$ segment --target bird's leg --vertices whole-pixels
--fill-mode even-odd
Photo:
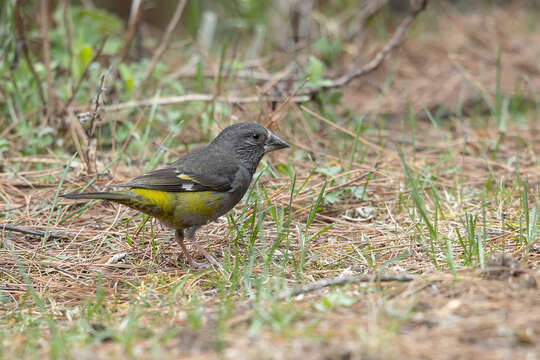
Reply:
[[[207,264],[201,264],[196,262],[190,254],[184,242],[184,233],[183,229],[176,229],[175,232],[175,238],[177,242],[180,246],[188,261],[191,268],[197,269],[204,268],[208,266]]]
[[[196,247],[198,251],[202,253],[207,260],[212,264],[216,266],[219,270],[224,270],[221,264],[207,251],[201,246],[198,244],[195,238],[195,232],[197,228],[195,227],[191,227],[187,229],[187,236],[191,243]]]

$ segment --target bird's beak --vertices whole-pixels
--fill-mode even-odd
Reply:
[[[266,153],[272,151],[281,149],[286,148],[290,147],[289,146],[286,142],[270,131],[268,131],[268,136],[264,146],[264,152]]]

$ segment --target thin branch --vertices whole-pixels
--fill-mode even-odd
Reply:
[[[285,101],[297,103],[309,102],[318,92],[348,85],[352,80],[371,72],[375,70],[382,62],[389,52],[399,45],[402,41],[405,32],[409,26],[419,13],[424,10],[427,4],[428,0],[421,0],[417,8],[402,21],[387,44],[363,67],[340,77],[330,81],[330,84],[315,88],[305,88],[293,96],[279,96],[223,97],[216,97],[210,94],[190,94],[179,96],[175,96],[157,99],[151,99],[114,104],[102,107],[104,111],[118,111],[126,109],[144,106],[159,105],[167,105],[195,101],[228,103],[235,104],[258,103],[265,101],[276,102],[283,102]],[[370,143],[368,145],[381,150],[377,145]],[[282,78],[279,82],[285,81],[290,82],[289,78]],[[267,79],[275,79],[275,76],[271,76]]]
[[[95,121],[101,117],[100,111],[100,107],[103,102],[104,104],[103,94],[106,89],[105,85],[107,73],[103,73],[100,78],[100,83],[98,89],[97,95],[96,95],[94,111],[92,112],[90,121],[90,125],[88,129],[88,136],[91,137],[94,135],[95,129]]]
[[[15,0],[14,5],[14,21],[16,29],[16,40],[17,48],[21,47],[23,55],[28,66],[34,78],[38,91],[39,96],[43,106],[46,106],[47,104],[42,86],[41,80],[38,75],[36,71],[30,58],[30,54],[25,33],[23,22],[20,12],[20,6],[21,0]]]
[[[405,32],[416,17],[421,12],[427,7],[428,0],[421,0],[417,6],[401,23],[396,29],[390,39],[380,51],[376,53],[374,57],[369,62],[359,69],[346,74],[331,81],[330,83],[320,87],[306,89],[306,91],[301,94],[305,95],[314,95],[320,92],[332,89],[346,86],[353,80],[359,77],[367,74],[377,69],[388,54],[392,50],[402,43]]]
[[[401,23],[396,29],[389,41],[385,44],[381,50],[377,52],[369,62],[360,68],[339,77],[325,81],[326,85],[310,88],[305,88],[298,93],[297,102],[304,102],[302,95],[312,97],[320,92],[346,86],[353,80],[372,72],[378,68],[386,57],[391,51],[402,43],[406,31],[413,21],[427,6],[428,0],[421,0],[417,6]],[[247,71],[241,71],[234,74],[235,78],[260,81],[271,81],[276,75]],[[287,82],[296,81],[299,79],[291,75],[291,77],[281,78],[279,82]],[[191,77],[196,76],[200,76],[200,74],[194,72],[181,75]],[[209,77],[213,75],[206,71],[202,76]],[[287,98],[284,96],[281,101]]]
[[[154,53],[150,64],[144,77],[143,84],[146,83],[156,65],[158,61],[161,57],[166,49],[170,39],[172,32],[177,25],[180,19],[186,4],[188,0],[180,0],[173,16],[169,23],[165,32],[161,40],[160,44]]]
[[[231,68],[225,67],[222,70],[222,76],[252,82],[265,82],[273,80],[276,75],[280,75],[285,72],[289,72],[289,68],[295,65],[294,63],[290,63],[284,70],[281,70],[276,74],[269,73],[248,68],[244,70],[236,70]],[[199,77],[211,78],[215,78],[215,72],[204,69],[202,71],[188,70],[184,70],[175,72],[171,76],[172,79],[177,79],[184,78],[191,79]],[[297,81],[301,78],[291,74],[286,79],[290,81]]]
[[[90,65],[96,61],[102,53],[107,40],[107,36],[103,36],[100,44],[97,50],[92,58],[85,67],[75,87],[71,96],[65,104],[61,114],[65,114],[66,110],[71,104],[76,96],[83,82],[86,78],[88,74]]]
[[[41,237],[45,236],[45,232],[36,230],[29,229],[25,229],[6,224],[0,224],[0,230],[3,230],[17,232],[29,235]],[[68,234],[64,234],[60,232],[56,231],[48,231],[47,233],[49,238],[69,238]]]
[[[41,32],[43,56],[43,61],[46,75],[47,93],[47,114],[45,119],[51,119],[55,111],[55,103],[53,85],[53,76],[50,61],[50,46],[48,32],[49,34],[49,14],[50,0],[43,0],[40,2]]]
[[[95,103],[94,111],[92,112],[89,126],[86,131],[88,138],[87,146],[86,151],[88,161],[87,174],[93,174],[97,173],[97,141],[94,137],[96,122],[97,119],[101,119],[100,107],[103,102],[103,93],[105,89],[106,73],[101,75],[100,82],[96,98]]]
[[[101,106],[104,102],[103,98],[103,94],[106,89],[105,84],[107,76],[107,73],[103,73],[100,78],[100,82],[98,87],[93,110],[88,112],[77,114],[77,120],[79,124],[89,122],[89,124],[83,127],[85,131],[79,131],[78,135],[76,129],[80,130],[81,127],[75,123],[72,114],[72,108],[68,108],[68,114],[72,123],[72,135],[74,138],[75,144],[79,144],[76,140],[79,136],[83,137],[85,144],[85,150],[83,153],[80,145],[78,149],[84,160],[86,167],[86,172],[88,175],[97,173],[97,141],[94,137],[95,129],[98,123],[96,120],[101,119],[101,115],[103,111]]]
[[[375,274],[333,278],[329,279],[322,279],[295,289],[292,291],[279,297],[280,300],[284,300],[290,298],[300,295],[316,291],[326,287],[335,286],[343,286],[349,284],[365,282],[390,282],[394,281],[399,282],[409,282],[417,279],[418,277],[414,275],[404,273],[402,274]]]
[[[63,21],[66,32],[66,46],[68,53],[69,57],[69,61],[68,68],[71,69],[73,68],[72,63],[73,65],[73,46],[72,35],[71,20],[69,12],[69,6],[70,0],[62,0],[62,11]]]
[[[361,275],[342,277],[338,277],[327,279],[323,279],[310,283],[287,292],[278,296],[275,300],[277,301],[281,301],[293,298],[299,295],[310,293],[331,286],[342,286],[350,284],[366,282],[410,282],[418,279],[418,277],[407,273],[399,274],[384,274],[376,273],[378,274]],[[255,304],[253,300],[251,300],[237,307],[236,312],[239,313],[250,310]]]
[[[73,49],[72,28],[70,12],[70,0],[61,0],[61,6],[63,22],[65,30],[66,38],[66,48],[68,52],[68,69],[73,69]],[[68,101],[62,110],[59,114],[61,121],[61,128],[67,128],[66,122],[66,109],[74,98],[80,84],[76,87],[74,93],[73,85],[73,81],[72,77],[70,77],[68,85],[69,92],[71,92],[71,95]]]
[[[210,94],[188,94],[186,95],[167,97],[156,99],[149,99],[138,101],[132,101],[121,103],[108,105],[101,107],[105,111],[118,111],[138,107],[157,105],[168,105],[180,103],[197,101],[206,102],[214,102],[235,104],[258,103],[265,101],[270,101],[281,102],[288,99],[280,96],[268,97],[253,96],[251,97],[233,97],[216,97]],[[295,102],[306,102],[311,99],[307,96],[296,96],[290,101]],[[74,108],[79,110],[84,109],[84,107],[78,107]]]
[[[124,59],[128,52],[133,38],[136,32],[135,30],[138,23],[140,19],[142,12],[142,6],[143,0],[135,0],[132,2],[132,6],[129,21],[128,28],[125,34],[124,46],[122,49],[118,58],[118,63],[121,63]]]

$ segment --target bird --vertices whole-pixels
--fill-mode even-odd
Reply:
[[[108,192],[67,193],[61,196],[67,199],[98,199],[119,203],[154,217],[168,227],[174,229],[176,239],[191,268],[209,267],[209,263],[197,263],[190,254],[184,242],[184,234],[212,265],[222,268],[216,259],[195,241],[195,232],[202,226],[214,221],[231,210],[245,195],[260,161],[266,153],[290,147],[287,143],[275,134],[260,124],[252,122],[243,122],[231,125],[222,130],[210,143],[186,154],[167,166],[139,175],[127,182],[115,184],[116,187],[128,188],[123,190]]]

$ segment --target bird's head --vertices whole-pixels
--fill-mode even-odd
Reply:
[[[232,153],[236,158],[242,162],[251,173],[254,173],[259,162],[266,153],[277,150],[289,147],[287,143],[269,130],[257,123],[238,123],[225,128],[212,142],[212,144]]]

